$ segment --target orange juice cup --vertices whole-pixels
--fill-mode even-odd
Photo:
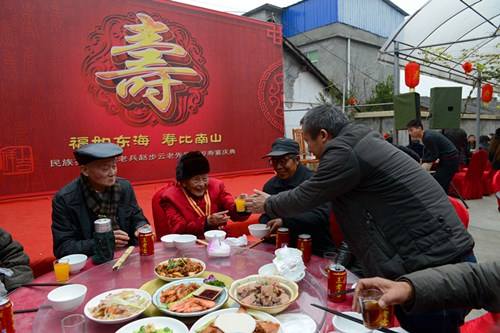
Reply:
[[[53,264],[56,280],[58,282],[66,282],[69,280],[70,266],[69,262],[59,261],[60,260],[55,260]]]
[[[236,211],[236,212],[241,213],[247,212],[246,211],[246,207],[245,200],[246,194],[241,194],[235,199]]]

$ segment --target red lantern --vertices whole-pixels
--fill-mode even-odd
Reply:
[[[420,73],[420,65],[417,63],[413,62],[409,62],[405,67],[405,83],[410,89],[414,89],[419,83]]]
[[[350,97],[349,99],[348,97],[347,104],[350,105],[356,105],[358,103],[356,98],[354,97]]]
[[[482,86],[482,91],[481,96],[482,100],[484,103],[488,103],[492,100],[493,94],[493,88],[491,84],[487,83]]]
[[[469,73],[473,70],[473,66],[472,63],[467,61],[462,64],[462,67],[464,71],[467,75]]]

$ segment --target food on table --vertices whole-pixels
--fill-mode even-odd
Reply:
[[[280,324],[255,318],[241,309],[236,313],[226,313],[222,314],[197,331],[196,333],[230,333],[234,332],[245,333],[278,333],[280,328]]]
[[[148,324],[140,327],[139,330],[136,330],[132,333],[174,333],[173,330],[167,327],[157,329],[153,324]]]
[[[173,312],[184,313],[199,312],[207,310],[214,307],[217,304],[213,301],[207,300],[195,297],[191,297],[184,300],[175,303],[169,306],[169,310]]]
[[[144,310],[149,301],[144,297],[130,290],[126,290],[115,294],[110,294],[100,301],[98,305],[90,310],[91,314],[94,318],[108,320],[123,318],[126,318]]]
[[[221,289],[211,289],[215,287],[210,287],[212,288],[207,288],[196,294],[196,297],[209,300],[215,300],[221,292]]]
[[[203,271],[203,267],[201,263],[188,258],[177,258],[173,259],[169,259],[166,263],[159,264],[155,269],[158,275],[169,278],[179,278],[192,276],[197,274]]]
[[[160,298],[160,302],[168,304],[171,303],[176,302],[181,300],[192,293],[200,287],[200,285],[196,283],[190,283],[188,284],[179,284],[161,291]]]
[[[237,289],[237,296],[239,300],[243,305],[262,306],[267,307],[281,305],[288,303],[290,300],[290,296],[286,289],[282,286],[281,286],[279,282],[270,280],[260,280],[262,281],[253,282],[242,286]]]
[[[213,274],[210,274],[207,278],[203,280],[204,283],[210,285],[218,287],[225,287],[225,283],[223,281],[217,280]]]

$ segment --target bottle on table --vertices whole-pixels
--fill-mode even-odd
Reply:
[[[100,264],[112,260],[114,257],[115,240],[114,235],[112,227],[111,219],[107,218],[102,218],[94,221],[94,239],[95,243],[94,252],[92,259],[95,264]]]
[[[290,238],[289,229],[284,227],[280,227],[282,228],[278,228],[276,236],[276,249],[278,249],[284,246],[289,246],[290,244]]]
[[[302,251],[302,255],[303,261],[306,265],[310,260],[312,255],[312,240],[311,235],[307,234],[299,234],[298,237],[297,244],[297,248]]]
[[[0,332],[5,333],[15,333],[14,322],[13,307],[12,303],[7,296],[0,296]]]
[[[347,282],[347,272],[343,265],[337,264],[331,264],[328,268],[328,299],[333,302],[342,302],[346,300],[346,294],[345,294]]]
[[[138,239],[140,250],[140,255],[143,256],[149,256],[154,254],[154,235],[150,225],[147,224],[138,229],[139,234],[138,235]]]

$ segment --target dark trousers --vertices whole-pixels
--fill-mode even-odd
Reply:
[[[452,309],[445,309],[436,311],[414,314],[407,314],[401,307],[397,306],[395,308],[395,313],[402,327],[410,333],[459,333],[460,331],[459,327],[464,323],[464,319],[470,310],[466,308]],[[477,262],[477,261],[473,253],[470,253],[456,262]]]
[[[439,183],[446,193],[448,193],[448,189],[454,175],[458,171],[459,165],[459,160],[458,156],[454,158],[440,160],[434,177],[438,183]]]

